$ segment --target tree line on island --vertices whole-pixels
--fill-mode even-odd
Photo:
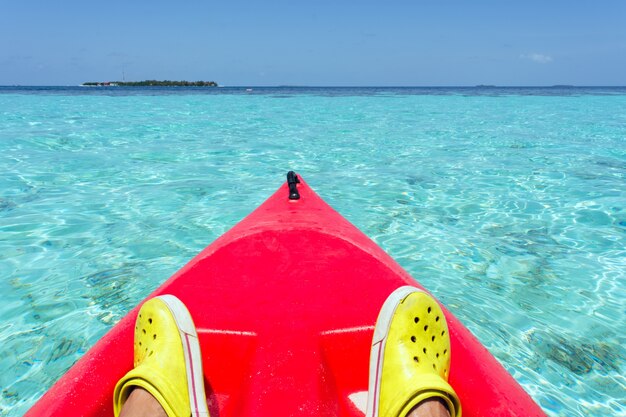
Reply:
[[[168,87],[172,86],[179,87],[216,87],[217,83],[213,81],[177,81],[165,80],[161,81],[155,80],[145,80],[143,81],[122,81],[100,82],[86,82],[81,85],[84,86],[125,86],[138,87],[151,86]]]

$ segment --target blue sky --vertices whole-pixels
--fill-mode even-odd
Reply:
[[[506,1],[329,1],[323,0],[297,1],[154,1],[135,0],[99,2],[21,0],[0,2],[0,85],[75,85],[85,81],[128,80],[159,79],[213,80],[222,85],[425,86],[448,86],[485,84],[506,85],[626,85],[626,1]]]

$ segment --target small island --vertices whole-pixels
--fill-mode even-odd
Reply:
[[[112,87],[116,86],[131,87],[150,87],[154,86],[161,87],[218,87],[217,83],[213,81],[175,81],[165,80],[161,81],[155,80],[146,80],[142,81],[121,81],[99,82],[83,82],[82,86]]]

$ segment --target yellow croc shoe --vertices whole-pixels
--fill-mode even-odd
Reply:
[[[192,319],[185,305],[173,295],[162,295],[149,300],[140,309],[136,322],[134,340],[134,369],[127,373],[117,384],[114,391],[114,412],[117,417],[133,388],[141,387],[154,396],[170,417],[209,416],[205,394],[200,349],[196,330]]]
[[[452,417],[461,417],[461,407],[458,397],[447,381],[450,367],[450,341],[445,317],[438,303],[428,294],[414,287],[404,286],[394,291],[383,304],[376,323],[370,357],[369,391],[366,417],[404,417],[419,403],[430,398],[440,398],[445,402]]]

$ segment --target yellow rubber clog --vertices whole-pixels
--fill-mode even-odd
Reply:
[[[157,399],[169,417],[209,416],[206,400],[199,342],[193,321],[185,305],[173,295],[163,295],[154,298],[143,304],[136,319],[134,346],[134,369],[129,372],[117,383],[114,393],[114,412],[117,417],[133,388],[140,387],[146,390]]]
[[[452,417],[461,417],[461,407],[458,397],[447,381],[450,367],[450,342],[446,320],[438,303],[426,293],[414,287],[406,286],[394,291],[383,304],[375,328],[370,358],[369,391],[366,417],[404,417],[419,403],[430,398],[440,398],[445,402]]]

